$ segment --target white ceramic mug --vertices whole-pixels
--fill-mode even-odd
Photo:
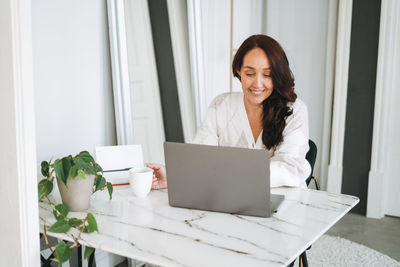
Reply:
[[[130,186],[137,197],[146,197],[149,192],[150,192],[152,183],[153,173],[153,169],[152,169],[148,167],[143,167],[139,168],[133,168],[129,170],[130,175],[129,176],[129,180]]]

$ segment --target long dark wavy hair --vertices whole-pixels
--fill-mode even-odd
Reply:
[[[241,80],[241,78],[238,72],[241,68],[243,63],[243,59],[247,52],[255,48],[260,48],[265,52],[269,60],[271,71],[271,75],[274,87],[271,95],[263,101],[263,130],[262,139],[263,143],[267,149],[276,148],[283,140],[283,134],[282,134],[286,124],[285,119],[294,112],[287,104],[296,100],[297,96],[294,90],[294,77],[292,72],[290,69],[287,57],[283,49],[277,41],[268,36],[259,34],[261,35],[252,35],[244,41],[236,53],[232,63],[232,70],[234,76]]]

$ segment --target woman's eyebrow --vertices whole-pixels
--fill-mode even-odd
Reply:
[[[245,68],[249,69],[254,70],[254,68],[250,66],[246,66],[242,67]],[[269,66],[268,68],[264,68],[263,70],[271,70],[271,69]]]

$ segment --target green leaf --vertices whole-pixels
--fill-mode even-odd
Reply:
[[[60,159],[58,159],[54,161],[53,167],[54,169],[57,177],[63,181],[67,179],[64,176],[63,168],[62,164],[62,160]]]
[[[52,192],[53,188],[53,183],[50,181],[46,179],[44,179],[40,181],[38,185],[38,193],[39,201],[44,197],[49,195]]]
[[[76,166],[72,166],[70,170],[70,174],[72,178],[74,178],[78,175],[78,171],[80,169]]]
[[[94,216],[92,215],[94,214],[88,213],[87,216],[89,227],[98,232],[98,229],[96,220]]]
[[[82,220],[80,219],[75,218],[71,218],[70,220],[69,218],[68,224],[72,227],[77,227],[81,225],[82,225]]]
[[[63,204],[59,204],[54,207],[53,213],[57,221],[62,220],[66,218],[69,212],[69,208],[65,205]]]
[[[62,159],[64,175],[65,175],[67,179],[68,178],[70,171],[71,168],[73,163],[72,158],[72,156],[70,155],[66,157],[65,157]]]
[[[86,151],[81,151],[73,160],[75,165],[82,169],[88,174],[94,174],[94,176],[97,172],[97,168],[95,164],[96,164],[92,156]]]
[[[85,179],[86,177],[86,175],[84,171],[80,169],[78,171],[78,177],[81,179]]]
[[[107,182],[107,187],[109,195],[110,201],[112,199],[113,187],[111,183],[109,182]]]
[[[103,169],[102,168],[99,164],[95,163],[96,173],[100,172],[103,173]]]
[[[59,220],[51,226],[48,230],[48,231],[56,233],[65,233],[69,231],[71,227],[68,223],[68,221],[64,220]]]
[[[56,252],[59,264],[60,265],[70,259],[72,255],[72,250],[64,241],[60,241],[57,246],[56,248]]]
[[[84,258],[85,259],[86,259],[93,253],[95,249],[91,247],[85,247]]]
[[[101,175],[100,174],[96,180],[95,187],[95,192],[102,189],[106,186],[106,179]]]
[[[53,164],[56,175],[67,187],[67,179],[70,173],[70,170],[72,166],[72,156],[70,155],[61,159],[57,159]]]
[[[88,225],[86,225],[84,230],[82,231],[85,233],[91,233],[95,231]],[[82,229],[81,227],[80,230]]]
[[[86,174],[91,174],[95,175],[96,174],[96,170],[94,166],[92,164],[94,163],[89,163],[79,158],[77,159],[75,159],[74,162],[79,168],[84,170]]]
[[[84,159],[89,162],[93,162],[93,163],[95,162],[93,157],[92,157],[88,151],[82,151],[75,157],[78,158]]]
[[[41,172],[44,177],[49,177],[49,162],[46,161],[42,161],[41,164]]]

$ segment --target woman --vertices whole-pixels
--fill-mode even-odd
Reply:
[[[193,143],[210,145],[239,147],[269,150],[271,155],[270,164],[270,179],[271,187],[287,186],[306,187],[305,181],[311,171],[310,165],[305,158],[308,148],[308,113],[305,104],[299,99],[294,91],[294,78],[284,51],[277,41],[265,35],[253,35],[244,41],[236,53],[232,65],[233,75],[241,81],[243,93],[227,93],[217,96],[209,107],[206,118],[201,127],[199,128]],[[165,167],[157,164],[148,164],[154,170],[153,189],[167,188]]]

